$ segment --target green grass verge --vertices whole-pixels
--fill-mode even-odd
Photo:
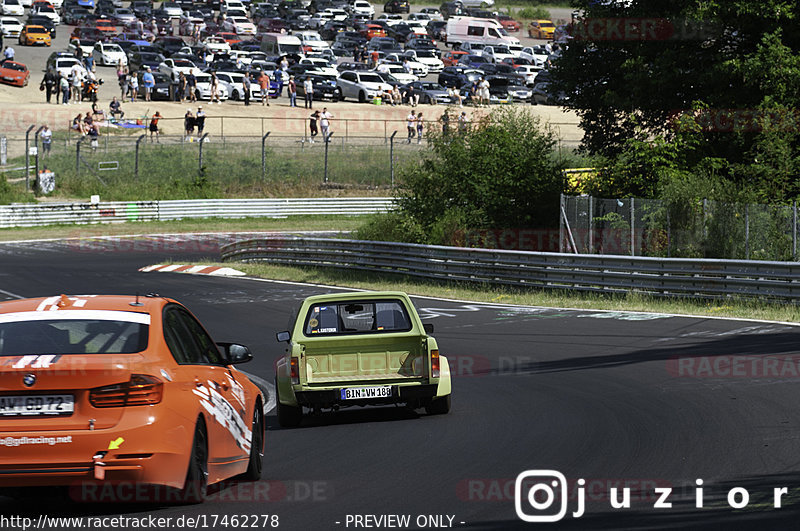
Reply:
[[[524,290],[508,288],[434,282],[398,275],[345,271],[323,268],[299,268],[253,263],[228,262],[223,265],[238,269],[251,276],[276,280],[324,284],[363,289],[380,290],[399,290],[412,294],[472,301],[560,308],[592,309],[651,312],[699,316],[729,317],[790,322],[800,322],[800,308],[787,304],[772,304],[750,301],[706,301],[683,299],[663,299],[637,294],[616,295],[586,294],[554,290]]]
[[[0,241],[65,238],[87,238],[101,236],[140,234],[209,232],[305,231],[353,231],[364,222],[360,216],[322,216],[294,216],[282,219],[260,218],[252,218],[232,220],[220,219],[205,219],[164,222],[139,222],[112,224],[79,225],[0,229]]]

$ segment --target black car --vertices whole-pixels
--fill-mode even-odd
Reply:
[[[444,41],[446,37],[446,28],[447,22],[442,20],[432,20],[427,23],[426,28],[428,34],[431,39],[437,39],[441,41]]]
[[[152,72],[155,81],[155,85],[151,93],[151,99],[156,100],[173,100],[171,93],[170,95],[171,84],[168,76],[156,71]],[[140,70],[137,75],[140,88],[144,86],[142,79],[145,72]],[[141,90],[139,92],[139,97],[143,97],[145,91]]]
[[[206,5],[196,4],[193,8],[201,13],[202,13],[204,19],[207,20],[213,18],[214,12],[212,8]]]
[[[413,29],[409,25],[405,23],[399,23],[389,27],[389,28],[386,32],[388,37],[392,37],[399,42],[406,42],[409,35],[413,33]]]
[[[383,9],[385,13],[410,13],[410,6],[408,0],[388,0],[384,5]]]
[[[356,47],[358,46],[358,43],[349,39],[345,39],[334,42],[331,47],[331,51],[338,57],[350,57],[354,56]]]
[[[278,4],[277,9],[281,17],[287,17],[292,10],[303,10],[305,13],[301,0],[283,0]]]
[[[444,68],[438,77],[438,83],[446,87],[460,87],[468,83],[478,80],[484,75],[482,71],[458,66],[449,66]]]
[[[365,71],[370,70],[370,66],[365,63],[355,62],[341,62],[336,67],[339,72],[348,71]]]
[[[439,9],[442,15],[445,20],[452,16],[461,16],[466,15],[466,11],[460,1],[449,1],[442,4]]]
[[[490,95],[494,95],[501,99],[506,99],[509,101],[527,101],[530,97],[530,89],[524,86],[524,83],[518,83],[504,76],[488,76],[486,79],[490,85],[489,89]]]
[[[129,67],[131,71],[137,71],[142,69],[146,66],[150,67],[153,72],[157,71],[160,64],[166,59],[162,54],[155,52],[134,52],[129,55]]]
[[[291,30],[305,30],[309,28],[309,17],[307,11],[302,9],[293,9],[284,17]]]
[[[87,19],[91,14],[85,7],[79,6],[72,6],[65,9],[64,10],[62,18],[63,23],[69,25],[79,25],[83,21]]]
[[[153,9],[150,1],[144,0],[135,0],[130,4],[130,8],[137,17],[141,20],[149,20],[152,16]]]
[[[358,46],[367,44],[367,38],[360,33],[356,31],[346,31],[336,35],[334,42],[339,42],[345,40],[355,42]]]
[[[36,25],[43,26],[50,34],[51,38],[56,38],[56,26],[50,18],[44,16],[38,15],[30,15],[25,23],[27,25]]]
[[[437,50],[437,47],[430,39],[422,37],[417,37],[411,39],[407,42],[405,47],[406,49],[423,50]]]
[[[513,80],[515,84],[525,86],[526,77],[518,72],[510,65],[503,63],[485,63],[477,67],[488,75],[502,76]]]
[[[328,21],[319,31],[320,35],[322,39],[330,41],[334,40],[338,33],[343,32],[347,30],[347,26],[345,23],[338,21]]]
[[[378,50],[382,55],[396,54],[400,54],[403,50],[399,45],[388,42],[378,42],[368,45],[368,51]]]
[[[495,17],[494,13],[488,10],[477,8],[467,8],[467,15],[471,17],[489,19],[494,19]]]
[[[537,82],[532,89],[531,104],[534,105],[540,104],[551,105],[563,105],[568,99],[565,93],[561,91],[558,92],[554,91],[550,82]]]
[[[168,57],[177,52],[186,45],[182,38],[178,37],[170,37],[166,36],[156,38],[152,45],[158,49],[158,52]]]
[[[302,74],[295,77],[297,88],[297,93],[298,97],[305,97],[304,83],[306,79],[311,79],[313,88],[313,100],[319,100],[342,101],[342,95],[341,90],[336,84],[335,80],[328,79],[322,76],[314,74]]]

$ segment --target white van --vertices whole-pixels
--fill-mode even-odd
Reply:
[[[268,57],[280,57],[288,55],[295,55],[302,59],[303,55],[302,43],[297,36],[278,33],[263,33],[261,41],[261,51],[265,53]]]
[[[455,47],[461,43],[466,41],[477,42],[487,45],[505,44],[506,45],[516,45],[521,44],[517,38],[509,36],[502,26],[497,20],[472,17],[451,16],[447,21],[446,29],[445,29],[448,45]]]

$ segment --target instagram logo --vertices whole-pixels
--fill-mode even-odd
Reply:
[[[516,514],[522,520],[528,522],[558,522],[566,515],[568,498],[567,487],[567,480],[563,474],[554,470],[528,470],[519,474],[516,479],[514,493]],[[553,513],[552,508],[557,501],[559,510]]]

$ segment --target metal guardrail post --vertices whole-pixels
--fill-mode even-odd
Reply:
[[[793,260],[797,262],[797,202],[795,199],[793,202],[793,210],[792,233],[792,250]]]
[[[36,150],[35,157],[35,175],[34,173],[35,180],[38,179],[39,167],[39,136],[40,132],[44,129],[44,126],[40,126],[35,133],[34,142]],[[30,179],[26,178],[26,190],[30,190],[29,184],[29,180]]]
[[[394,131],[390,137],[390,166],[391,186],[394,187],[395,174],[394,161],[394,138],[398,131]]]
[[[204,133],[200,139],[199,144],[198,167],[199,173],[202,174],[203,170],[203,145],[209,133]]]
[[[81,144],[83,141],[85,137],[81,137],[76,143],[76,175],[79,175],[80,169],[80,150]]]
[[[267,138],[270,134],[270,132],[266,132],[262,137],[261,147],[262,163],[262,180],[266,180],[266,160],[265,145]]]
[[[29,134],[36,126],[35,124],[30,126],[26,131],[25,138],[25,165],[26,185],[26,189],[28,189],[29,169]]]
[[[328,154],[329,148],[330,138],[335,133],[329,132],[327,136],[326,134],[325,141],[324,166],[324,183],[328,183]]]
[[[141,142],[146,139],[147,134],[143,134],[136,140],[135,151],[135,166],[134,170],[135,178],[139,178],[139,151]]]

